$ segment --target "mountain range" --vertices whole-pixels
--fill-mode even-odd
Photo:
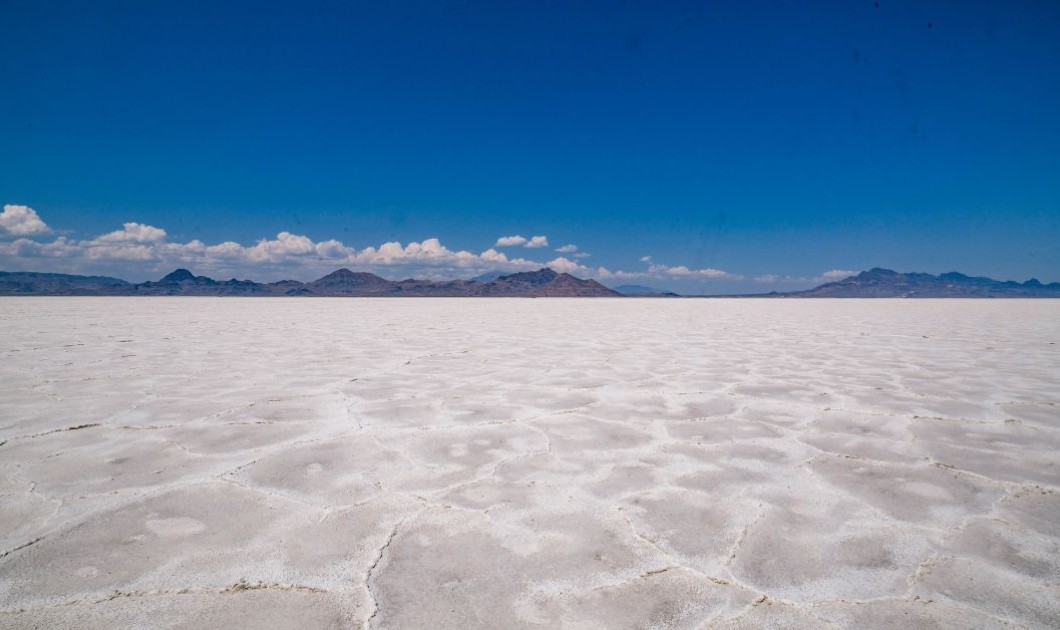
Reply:
[[[196,296],[307,296],[330,297],[622,297],[619,293],[593,280],[584,280],[546,268],[535,271],[500,275],[489,281],[469,280],[433,281],[411,279],[391,281],[370,273],[340,269],[314,281],[304,283],[293,280],[264,283],[233,279],[220,281],[204,276],[197,276],[186,269],[178,269],[157,281],[131,283],[115,278],[27,272],[0,272],[0,295],[173,295]]]
[[[680,296],[637,285],[626,285],[612,289],[590,279],[582,279],[546,268],[504,275],[494,273],[467,280],[433,281],[413,279],[394,281],[369,273],[340,269],[312,282],[289,280],[267,283],[233,279],[220,281],[204,276],[197,276],[185,269],[178,269],[157,281],[134,283],[111,277],[28,272],[0,272],[0,295],[74,295],[123,296],[146,295],[226,296],[397,297],[676,297]],[[1023,283],[970,276],[955,272],[934,275],[923,273],[901,273],[885,269],[876,268],[804,291],[726,297],[784,298],[1050,298],[1060,298],[1060,283],[1043,284],[1034,278]]]
[[[881,268],[874,268],[843,279],[803,291],[769,294],[779,297],[818,298],[1036,298],[1060,297],[1060,283],[1043,284],[1034,278],[1022,283],[1012,281],[1000,281],[984,277],[973,277],[957,272],[944,273],[937,276],[925,273],[901,273]]]

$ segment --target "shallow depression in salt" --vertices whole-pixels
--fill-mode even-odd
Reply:
[[[3,298],[0,306],[0,627],[22,627],[745,628],[888,627],[989,628],[1060,627],[1060,301],[433,299]]]

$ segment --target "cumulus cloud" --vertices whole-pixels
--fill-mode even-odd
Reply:
[[[90,239],[76,240],[61,236],[46,244],[23,237],[0,243],[0,268],[9,267],[71,272],[112,273],[119,275],[138,274],[140,278],[166,272],[179,266],[217,277],[233,274],[260,279],[296,276],[307,280],[344,265],[392,276],[433,278],[468,277],[490,271],[512,272],[540,268],[543,263],[518,257],[511,258],[491,247],[480,253],[449,249],[436,238],[406,243],[392,242],[357,250],[337,240],[316,241],[307,236],[284,231],[271,238],[263,238],[250,245],[229,241],[209,245],[198,240],[181,243],[168,241],[165,229],[130,221],[120,229]]]
[[[648,270],[649,274],[654,274],[664,276],[689,277],[711,278],[715,279],[724,278],[737,278],[736,276],[720,269],[708,268],[694,269],[683,265],[677,266],[669,266],[661,264],[651,264]]]
[[[523,245],[527,243],[527,239],[520,235],[514,235],[510,236],[506,236],[498,238],[493,247],[506,247]]]
[[[123,229],[111,232],[98,237],[97,241],[108,243],[130,242],[137,243],[145,243],[158,242],[164,240],[168,234],[163,229],[135,222],[128,222],[123,224]]]
[[[492,248],[490,248],[481,253],[480,256],[483,260],[501,263],[508,262],[507,256],[503,253],[499,252]]]
[[[248,248],[244,248],[236,243],[224,243],[225,253],[246,259],[251,262],[279,263],[294,258],[312,258],[322,260],[328,259],[342,262],[354,255],[354,250],[335,240],[315,242],[305,235],[296,235],[285,231],[279,233],[275,239],[261,239],[254,245]]]
[[[650,263],[652,259],[653,258],[649,255],[645,255],[640,258],[639,261],[643,263]]]
[[[856,275],[856,271],[837,269],[832,269],[821,274],[820,278],[827,280],[837,280]]]
[[[122,229],[81,240],[60,236],[48,243],[26,237],[38,233],[44,222],[25,206],[5,206],[2,230],[17,237],[13,240],[0,240],[0,267],[78,273],[106,273],[136,280],[157,277],[179,266],[213,277],[250,277],[261,281],[284,278],[312,279],[343,266],[391,277],[416,277],[430,279],[464,278],[495,271],[512,272],[548,267],[584,278],[628,280],[647,277],[678,280],[743,278],[719,269],[664,265],[650,262],[645,270],[629,271],[586,266],[579,260],[590,255],[569,244],[558,249],[565,254],[546,262],[509,256],[493,247],[480,252],[449,249],[435,237],[406,243],[394,241],[357,249],[334,239],[319,241],[287,230],[247,245],[232,241],[211,244],[196,240],[172,243],[165,229],[137,222],[124,222]],[[542,235],[528,239],[517,235],[500,238],[497,246],[547,247],[547,238]]]
[[[567,244],[556,249],[555,251],[561,253],[573,253],[578,251],[578,247],[573,244]]]
[[[47,233],[51,230],[38,215],[34,209],[24,205],[6,204],[0,214],[0,233],[23,237]]]
[[[613,272],[602,266],[595,269],[595,277],[603,279],[610,279],[627,280],[643,278],[650,276],[647,272],[639,271],[631,271],[617,270]]]
[[[573,261],[561,256],[554,259],[546,263],[546,266],[560,273],[567,273],[575,275],[591,275],[591,270]]]
[[[800,286],[814,283],[819,284],[823,281],[820,277],[814,278],[803,276],[795,276],[788,274],[762,274],[752,277],[754,282],[762,284],[769,284],[786,285],[789,287]]]

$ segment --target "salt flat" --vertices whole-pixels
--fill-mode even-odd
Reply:
[[[0,627],[512,628],[803,628],[832,627],[1042,628],[1060,626],[1060,301],[429,299],[0,298]]]

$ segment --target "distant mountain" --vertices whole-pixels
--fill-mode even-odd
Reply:
[[[549,268],[543,268],[536,271],[528,272],[519,272],[497,278],[497,280],[505,282],[514,285],[542,286],[554,281],[560,274]]]
[[[132,284],[116,278],[101,276],[83,276],[63,274],[24,272],[0,272],[0,295],[109,295],[124,293]]]
[[[198,277],[194,276],[189,270],[180,268],[163,277],[159,282],[160,283],[167,284],[178,283],[186,281],[195,281],[198,279],[208,281],[211,279],[202,276]]]
[[[156,295],[223,296],[418,297],[622,297],[618,293],[592,280],[584,280],[546,268],[536,271],[511,274],[483,282],[458,280],[438,282],[414,279],[395,281],[387,280],[374,274],[340,269],[312,282],[304,283],[292,280],[264,283],[233,279],[222,281],[195,275],[186,269],[177,269],[159,280],[134,284],[114,278],[26,272],[0,272],[0,295]]]
[[[332,296],[339,295],[352,295],[385,294],[392,292],[394,283],[384,279],[374,274],[363,272],[353,272],[347,269],[343,268],[305,285],[312,294]]]
[[[937,276],[924,273],[902,273],[880,268],[874,268],[835,282],[827,283],[806,291],[770,294],[777,297],[875,298],[880,297],[929,298],[1060,298],[1060,283],[1043,284],[1034,278],[1023,283],[1012,281],[1000,281],[982,277],[972,277],[956,272],[945,273]]]
[[[552,280],[538,285],[530,294],[535,297],[622,297],[620,293],[616,292],[593,280],[583,280],[566,273],[557,274]],[[498,278],[498,282],[510,277]],[[550,268],[542,271],[552,271]]]
[[[611,288],[616,291],[627,296],[647,296],[670,297],[680,297],[679,294],[641,285],[619,285]]]
[[[177,269],[156,282],[147,282],[131,285],[128,290],[129,295],[177,295],[226,296],[239,295],[264,296],[277,294],[273,285],[256,283],[248,280],[231,279],[226,281],[217,281],[205,276],[196,276],[186,269]]]
[[[494,271],[479,275],[474,277],[469,280],[471,282],[477,282],[484,283],[492,281],[497,279],[506,273],[499,271]]]
[[[571,297],[622,297],[619,293],[608,288],[593,280],[582,280],[565,273],[558,273],[548,267],[532,272],[522,272],[501,276],[494,280],[477,286],[473,295],[486,296]]]

